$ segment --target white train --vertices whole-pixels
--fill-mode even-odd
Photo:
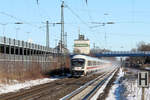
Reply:
[[[73,76],[77,76],[86,75],[92,72],[94,72],[105,68],[111,65],[111,62],[106,60],[102,60],[94,57],[91,57],[83,55],[76,55],[72,57],[71,62],[71,69],[70,67],[72,75]]]

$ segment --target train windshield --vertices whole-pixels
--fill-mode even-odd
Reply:
[[[85,63],[85,60],[83,59],[73,59],[71,60],[71,64],[74,68],[75,66],[78,67],[83,67]]]

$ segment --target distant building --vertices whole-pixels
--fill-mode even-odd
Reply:
[[[79,36],[77,40],[74,40],[74,53],[77,54],[89,54],[90,52],[90,43],[89,39],[85,39],[84,35],[80,35],[79,33]]]

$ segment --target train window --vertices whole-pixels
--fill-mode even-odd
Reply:
[[[88,61],[88,66],[90,66],[90,61]]]
[[[92,61],[88,61],[88,66],[92,66]]]
[[[72,58],[71,63],[72,66],[83,67],[85,63],[85,60],[83,59],[73,59]]]
[[[96,65],[96,61],[92,62],[95,64],[92,65]]]
[[[99,65],[99,62],[97,62],[97,65]]]
[[[101,64],[99,61],[99,66]]]
[[[92,67],[93,63],[91,60],[91,65]]]
[[[94,65],[94,61],[92,61],[92,65]]]

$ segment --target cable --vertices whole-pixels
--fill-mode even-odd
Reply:
[[[93,20],[92,19],[91,13],[87,4],[87,11],[89,19],[92,23]]]
[[[66,7],[70,10],[72,14],[76,16],[83,24],[89,28],[90,28],[87,24],[87,23],[82,20],[79,15],[74,12],[68,5],[64,6]]]
[[[39,0],[36,0],[37,4],[38,6],[39,4]]]
[[[87,6],[88,3],[88,2],[89,1],[85,0]]]
[[[18,18],[11,15],[4,12],[0,12],[0,14],[11,17],[12,18],[16,20],[20,20],[22,19],[18,19]]]
[[[41,12],[46,12],[45,10],[41,9],[39,4],[39,0],[36,0],[38,11],[40,18],[45,20],[49,17],[43,15]],[[48,13],[44,13],[46,14]]]
[[[21,20],[21,19],[9,14],[5,12],[0,12],[0,14],[7,16],[16,20],[18,20],[22,22],[22,24],[28,24],[35,27],[39,27],[36,25],[32,25],[34,24]]]
[[[134,24],[135,18],[135,0],[131,0],[132,2],[132,21]]]
[[[132,34],[128,33],[109,33],[110,38],[111,37],[113,36],[117,37],[115,36],[124,37],[139,37],[137,36],[142,37],[140,36],[145,37],[149,37],[150,35],[146,34],[140,34],[136,35],[138,34],[134,34],[130,33]]]

